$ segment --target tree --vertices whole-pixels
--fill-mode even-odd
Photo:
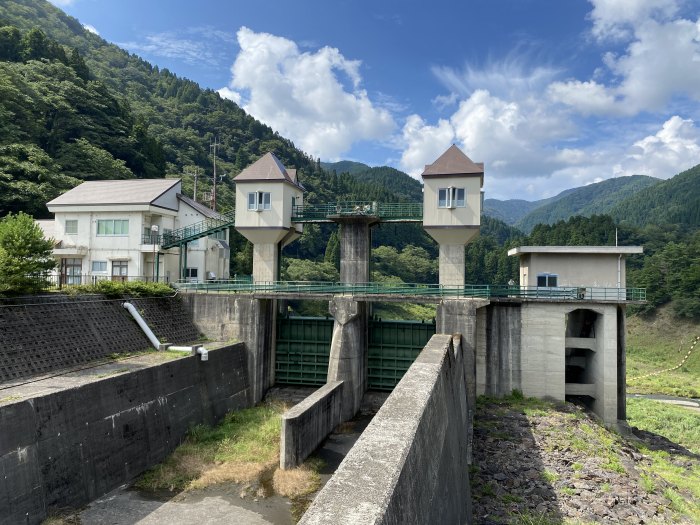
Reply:
[[[0,221],[0,294],[11,295],[30,293],[35,293],[43,289],[47,283],[44,274],[57,266],[52,254],[53,241],[45,239],[41,229],[31,216],[20,212],[16,215],[10,214]]]

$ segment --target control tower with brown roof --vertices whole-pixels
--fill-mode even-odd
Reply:
[[[483,163],[475,163],[456,146],[453,145],[433,163],[426,166],[422,176],[424,182],[423,223],[424,228],[439,244],[439,281],[441,285],[465,286],[465,245],[478,235],[480,228],[481,202],[481,190],[483,186],[484,168]]]

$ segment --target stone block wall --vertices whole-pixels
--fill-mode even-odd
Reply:
[[[45,299],[39,298],[0,304],[0,383],[20,380],[91,362],[105,357],[110,354],[145,350],[151,348],[147,338],[122,305],[125,300],[106,300],[98,296],[80,297],[59,296]],[[160,339],[173,343],[182,344],[196,341],[201,336],[178,297],[170,298],[143,298],[130,300],[142,313],[143,317]]]

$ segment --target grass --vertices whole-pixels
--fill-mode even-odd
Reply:
[[[628,423],[641,429],[661,435],[672,441],[681,445],[696,454],[700,454],[700,414],[683,407],[648,399],[638,398],[633,398],[627,400],[627,411]]]
[[[197,426],[190,431],[184,443],[177,448],[164,462],[148,471],[137,481],[136,486],[141,489],[153,491],[166,489],[171,491],[203,487],[209,485],[228,481],[240,483],[257,479],[267,470],[271,470],[278,460],[281,423],[280,416],[284,409],[282,404],[269,404],[230,413],[224,418],[223,422],[215,427]]]
[[[320,488],[320,471],[324,466],[323,461],[312,457],[299,467],[288,470],[278,469],[281,426],[280,416],[287,407],[280,403],[271,403],[229,413],[220,424],[214,427],[200,425],[192,428],[184,442],[162,463],[143,474],[134,485],[139,489],[153,492],[162,490],[177,491],[194,490],[221,483],[237,483],[246,484],[243,491],[247,495],[264,498],[275,493],[291,499],[291,513],[294,520],[298,520],[312,501],[310,496]]]
[[[640,451],[650,459],[641,475],[641,486],[648,492],[654,492],[665,486],[664,494],[672,503],[672,509],[679,514],[690,517],[695,523],[700,523],[700,462],[697,455],[700,454],[700,414],[684,408],[648,399],[630,399],[627,406],[628,420],[631,425],[659,435],[687,449],[694,457],[679,452],[672,454],[665,450],[653,450],[646,446],[640,446]]]
[[[629,392],[647,394],[652,393],[688,397],[700,397],[700,344],[696,346],[692,354],[680,369],[647,377],[642,376],[678,365],[687,353],[694,338],[700,334],[700,324],[677,319],[673,316],[671,305],[660,308],[653,316],[632,316],[627,319],[627,372]]]

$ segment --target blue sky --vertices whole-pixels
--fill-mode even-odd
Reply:
[[[232,99],[308,153],[327,161],[350,159],[373,165],[390,165],[416,176],[453,142],[474,160],[486,162],[485,189],[488,197],[536,199],[554,195],[564,189],[614,177],[638,173],[667,178],[700,162],[700,2],[696,0],[554,0],[376,1],[259,0],[253,1],[51,0],[109,41]]]

